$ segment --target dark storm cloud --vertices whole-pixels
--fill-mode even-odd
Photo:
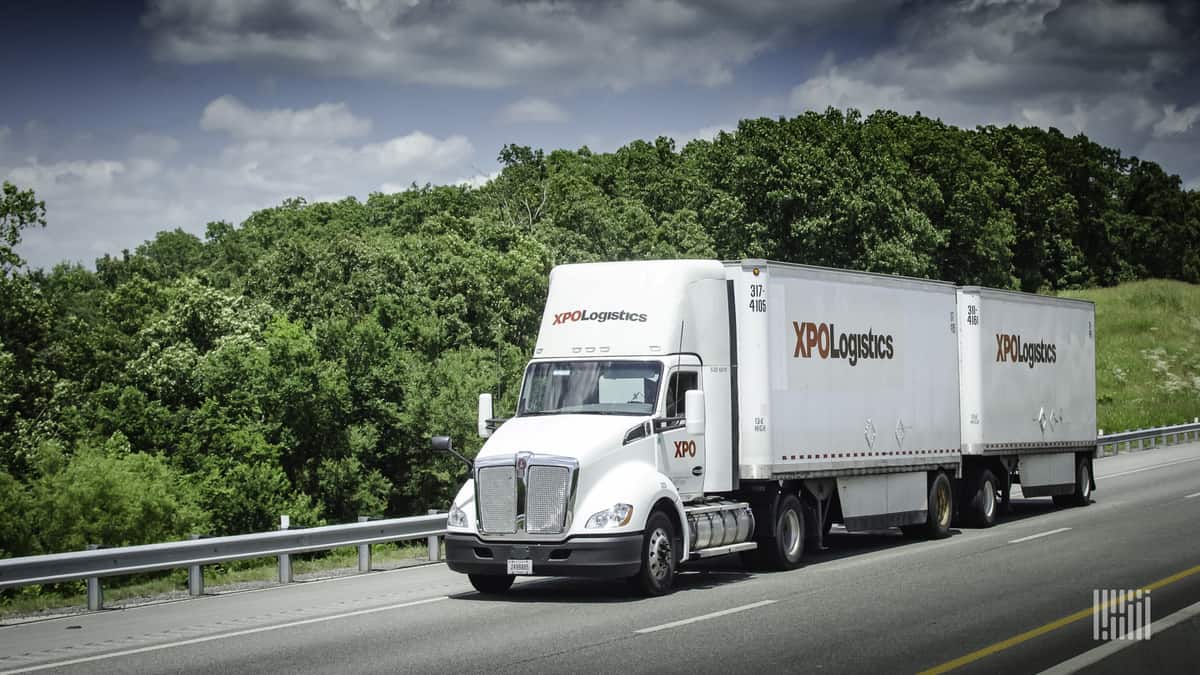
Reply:
[[[1083,2],[978,0],[973,2],[908,4],[899,15],[893,42],[864,57],[844,60],[831,52],[817,74],[793,89],[790,110],[821,109],[828,106],[920,112],[963,126],[1012,123],[1057,128],[1067,133],[1085,133],[1097,141],[1145,158],[1159,159],[1170,144],[1168,171],[1179,172],[1193,187],[1200,179],[1200,131],[1196,123],[1200,113],[1200,48],[1200,17],[1193,2]]]
[[[433,2],[392,3],[363,0],[289,2],[262,0],[215,2],[154,0],[143,19],[158,59],[188,63],[243,62],[285,63],[304,71],[324,75],[388,79],[396,82],[490,88],[517,85],[578,89],[601,87],[620,90],[641,84],[681,81],[711,85],[729,82],[734,69],[787,38],[794,29],[849,19],[863,10],[835,0],[682,3],[653,0],[626,0],[622,2],[506,2],[491,0],[463,3]],[[895,2],[872,3],[871,13],[882,11]]]

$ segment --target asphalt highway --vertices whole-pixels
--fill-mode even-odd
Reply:
[[[477,595],[464,578],[438,564],[0,627],[0,672],[124,673],[539,672],[923,672],[1132,672],[1197,672],[1200,642],[1200,443],[1098,459],[1095,502],[1084,508],[1057,509],[1047,499],[1013,499],[1013,513],[990,529],[958,529],[944,541],[912,541],[893,531],[849,534],[835,528],[822,552],[809,552],[803,568],[783,573],[745,573],[731,560],[717,559],[680,576],[675,594],[648,600],[632,595],[623,583],[564,579],[521,579],[506,597]],[[1149,640],[1109,643],[1093,639],[1093,590],[1148,588],[1152,592],[1151,619],[1160,627]]]

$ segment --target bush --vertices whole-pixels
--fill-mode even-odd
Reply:
[[[88,544],[123,546],[183,539],[190,533],[207,531],[207,516],[199,506],[196,493],[175,470],[159,457],[138,452],[110,454],[113,450],[84,447],[59,471],[42,475],[31,483],[26,497],[28,506],[27,521],[32,531],[29,549],[20,553],[46,553],[81,550]]]

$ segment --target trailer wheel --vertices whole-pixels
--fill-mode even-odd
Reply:
[[[493,595],[503,594],[509,590],[515,579],[514,575],[469,574],[469,580],[473,587],[479,592],[484,594]]]
[[[764,549],[763,554],[767,563],[771,568],[779,570],[790,570],[798,567],[803,556],[805,540],[805,526],[804,509],[799,498],[792,494],[788,494],[781,499],[777,509],[775,521],[770,537],[759,542],[760,548]]]
[[[648,518],[642,545],[641,570],[629,580],[636,589],[646,596],[659,596],[668,593],[672,588],[676,569],[675,530],[672,520],[660,510],[656,510]]]
[[[1072,494],[1054,496],[1053,500],[1057,506],[1085,506],[1091,503],[1090,495],[1092,478],[1090,461],[1085,457],[1077,458],[1075,489]]]
[[[901,526],[901,530],[906,536],[930,539],[940,539],[949,536],[950,523],[953,512],[953,492],[950,481],[944,473],[938,472],[930,483],[927,506],[927,518],[925,524]]]
[[[974,489],[969,495],[970,500],[967,506],[969,521],[977,527],[985,528],[991,526],[995,521],[998,509],[998,500],[996,484],[996,480],[991,470],[985,468],[971,484]]]

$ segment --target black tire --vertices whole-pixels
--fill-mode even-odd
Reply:
[[[670,592],[673,586],[677,563],[676,538],[675,526],[670,517],[661,510],[655,510],[648,518],[643,539],[641,558],[641,570],[629,579],[635,589],[645,596],[659,596]]]
[[[1077,507],[1086,506],[1091,503],[1091,473],[1092,467],[1089,457],[1080,457],[1076,459],[1075,487],[1073,493],[1053,496],[1053,500],[1056,505],[1062,507]]]
[[[1076,475],[1076,482],[1075,491],[1071,497],[1073,505],[1078,506],[1088,506],[1091,502],[1092,472],[1092,466],[1090,458],[1086,457],[1079,457],[1077,460]]]
[[[971,482],[966,509],[967,521],[975,527],[986,528],[994,524],[999,508],[999,499],[996,480],[991,470],[985,469]]]
[[[804,509],[799,498],[792,493],[782,497],[776,510],[776,516],[768,537],[758,541],[766,566],[776,570],[790,570],[800,566],[805,546],[805,522]]]
[[[468,574],[471,585],[480,593],[491,595],[497,595],[506,593],[510,588],[514,582],[516,576],[510,575]]]
[[[954,511],[953,492],[949,478],[943,472],[938,472],[929,483],[929,489],[927,505],[927,516],[925,524],[919,524],[902,526],[901,529],[906,536],[928,539],[940,539],[949,536],[950,530],[950,522]]]

